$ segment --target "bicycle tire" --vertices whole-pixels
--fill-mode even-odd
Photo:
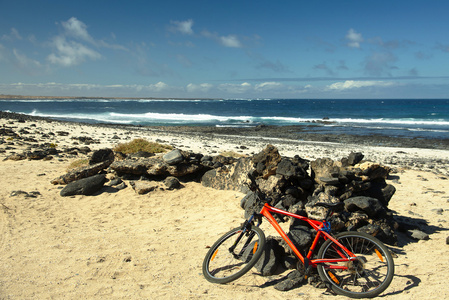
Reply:
[[[262,255],[266,241],[264,233],[259,227],[251,226],[237,244],[234,251],[230,251],[231,246],[236,242],[242,231],[241,227],[233,229],[225,234],[216,241],[207,253],[204,259],[202,269],[204,277],[210,282],[224,284],[235,280],[239,278],[249,271],[256,263]]]
[[[334,237],[338,241],[359,258],[356,263],[349,262],[341,263],[333,263],[319,264],[317,267],[319,275],[324,282],[330,284],[333,291],[338,294],[353,298],[370,298],[375,297],[384,291],[390,284],[394,275],[394,263],[390,252],[386,246],[376,238],[365,233],[357,232],[343,232]],[[335,250],[337,246],[332,240],[327,239],[320,248],[318,255],[318,259],[329,259],[341,257]],[[336,266],[336,265],[349,267],[345,270],[329,269],[330,265]]]

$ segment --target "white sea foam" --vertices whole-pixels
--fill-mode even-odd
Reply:
[[[407,125],[436,125],[449,126],[449,122],[441,119],[433,120],[411,119],[381,119],[383,118],[375,119],[364,119],[342,118],[332,118],[326,119],[306,118],[284,117],[260,117],[261,120],[269,121],[273,121],[295,123],[305,123],[309,122],[322,123],[332,126],[332,123],[341,124],[384,124]]]
[[[62,119],[90,120],[100,122],[108,122],[128,124],[139,122],[147,123],[165,121],[176,123],[207,122],[226,122],[230,121],[241,122],[251,122],[251,116],[240,116],[236,117],[228,116],[219,116],[207,114],[195,114],[195,115],[171,113],[157,113],[129,114],[117,113],[113,112],[98,114],[50,114],[42,113],[36,110],[35,110],[29,115]]]
[[[239,116],[235,117],[231,116],[222,116],[206,114],[191,114],[169,113],[155,113],[147,112],[149,113],[136,114],[109,113],[111,119],[126,119],[132,121],[148,122],[155,121],[170,121],[179,123],[200,122],[226,122],[230,121],[243,122],[251,122],[252,117],[248,116]]]
[[[361,126],[376,129],[389,129],[388,125],[392,125],[391,129],[401,129],[405,130],[410,129],[419,130],[419,128],[413,128],[413,126],[443,126],[441,127],[449,126],[449,122],[441,119],[433,120],[411,119],[365,119],[343,118],[334,118],[324,119],[292,117],[279,117],[275,116],[265,117],[256,117],[247,115],[237,116],[224,116],[208,114],[194,114],[172,113],[156,113],[150,112],[137,114],[129,113],[125,113],[107,112],[99,114],[91,114],[87,113],[79,114],[74,113],[58,114],[44,114],[34,109],[31,115],[59,118],[84,119],[89,120],[94,120],[102,122],[116,122],[123,123],[142,122],[163,121],[173,121],[178,123],[201,122],[227,122],[231,121],[240,122],[251,122],[258,123],[263,122],[277,124],[303,124],[308,123],[321,124],[325,126],[343,126],[347,125],[355,127]]]
[[[360,119],[344,118],[339,119],[332,119],[326,120],[330,122],[347,123],[370,123],[387,124],[420,125],[438,125],[449,126],[449,122],[441,119],[433,120],[413,119],[409,118],[399,119]]]
[[[35,110],[29,115],[35,116],[51,118],[60,119],[65,119],[84,120],[88,120],[96,122],[112,123],[125,124],[131,124],[132,122],[133,121],[116,119],[115,120],[110,118],[107,115],[99,114],[50,114],[40,113],[39,111]]]

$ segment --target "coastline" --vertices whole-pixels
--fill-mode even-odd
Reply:
[[[345,142],[313,141],[294,140],[280,134],[234,130],[227,132],[213,128],[193,128],[143,127],[65,122],[49,119],[1,113],[0,129],[10,129],[20,134],[20,138],[0,137],[0,157],[5,158],[12,153],[37,149],[39,144],[54,143],[58,149],[64,150],[63,154],[52,160],[0,160],[0,179],[2,183],[0,200],[0,299],[25,299],[83,298],[96,299],[241,299],[256,298],[285,299],[348,299],[306,284],[285,292],[276,291],[272,286],[289,271],[265,278],[249,275],[227,285],[210,284],[201,275],[201,263],[208,248],[221,234],[243,222],[243,211],[240,207],[240,199],[245,195],[234,191],[222,191],[204,187],[198,182],[185,182],[181,190],[157,190],[146,195],[138,195],[130,188],[112,192],[106,188],[99,195],[60,197],[61,186],[50,184],[51,180],[65,173],[70,162],[80,158],[82,154],[72,154],[73,150],[86,146],[93,150],[107,148],[139,137],[172,145],[182,150],[213,155],[228,151],[251,155],[260,152],[269,142],[277,147],[281,155],[290,157],[297,155],[310,160],[326,157],[340,159],[352,152],[363,152],[365,159],[391,166],[393,170],[388,182],[395,186],[396,191],[389,205],[394,214],[414,223],[422,224],[430,239],[417,241],[398,231],[398,247],[390,247],[395,257],[395,276],[391,285],[381,296],[386,299],[405,299],[448,298],[449,294],[445,276],[435,276],[446,272],[449,262],[443,258],[449,255],[447,216],[449,212],[448,158],[449,150],[399,147],[383,147]],[[262,226],[267,235],[271,233],[266,221]],[[81,142],[81,137],[92,138],[88,145]]]
[[[37,122],[42,127],[50,132],[56,126],[64,126],[70,128],[71,134],[66,137],[58,136],[55,142],[71,148],[71,137],[88,132],[89,136],[95,137],[99,143],[93,147],[111,147],[111,144],[125,142],[138,137],[154,141],[164,142],[182,150],[190,151],[207,155],[216,155],[222,152],[234,151],[240,154],[247,155],[258,153],[268,144],[274,144],[283,156],[292,157],[296,155],[309,160],[326,157],[339,160],[353,152],[362,152],[367,160],[384,164],[394,168],[406,168],[432,172],[449,176],[449,139],[442,140],[394,138],[382,136],[364,136],[333,134],[305,134],[301,132],[302,126],[262,126],[247,128],[200,126],[139,126],[115,124],[96,124],[56,120],[51,118],[39,117],[0,111],[0,120],[2,125],[7,120],[20,120],[26,122]]]

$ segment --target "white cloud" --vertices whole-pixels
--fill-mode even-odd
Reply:
[[[86,24],[74,17],[72,17],[66,22],[62,22],[62,25],[65,30],[65,35],[73,37],[78,38],[85,41],[92,42],[93,42],[93,38],[91,37],[87,31],[87,27]]]
[[[238,48],[242,48],[242,44],[236,35],[231,34],[227,36],[221,36],[217,33],[213,33],[206,30],[203,30],[201,33],[202,36],[215,40],[222,45],[226,47]]]
[[[24,68],[30,67],[35,68],[40,68],[41,66],[41,64],[37,61],[29,58],[25,55],[20,53],[19,52],[17,49],[13,49],[13,53],[18,63],[19,67]]]
[[[200,92],[204,93],[210,91],[213,87],[213,85],[208,83],[196,84],[191,83],[186,86],[186,88],[187,92],[191,93],[196,92]]]
[[[165,83],[160,81],[161,82],[155,83],[157,84],[152,84],[148,85],[149,90],[153,91],[158,92],[168,89],[169,86]]]
[[[167,91],[170,93],[182,90],[177,87],[172,87],[163,82],[159,82],[154,84],[144,85],[127,85],[115,84],[107,85],[95,84],[73,83],[69,84],[53,82],[41,83],[20,83],[4,84],[0,83],[0,93],[7,93],[6,92],[14,94],[14,92],[23,91],[23,94],[36,95],[61,95],[61,92],[65,94],[76,96],[84,96],[87,94],[93,96],[128,96],[133,95],[137,92],[141,92],[144,95],[148,96],[148,93],[152,93],[150,95],[156,95],[160,92],[162,93]]]
[[[227,36],[222,36],[219,38],[222,45],[226,46],[227,47],[239,48],[243,46],[242,45],[236,35],[229,35]]]
[[[102,58],[101,54],[91,49],[80,43],[72,41],[67,41],[65,37],[58,36],[53,39],[52,45],[56,48],[57,53],[50,54],[47,58],[50,63],[66,67],[68,67],[81,64],[88,59],[95,60]]]
[[[110,44],[102,40],[95,39],[88,33],[86,24],[74,17],[60,23],[60,25],[63,29],[59,35],[53,37],[49,42],[43,43],[39,43],[34,35],[29,35],[25,41],[33,43],[32,54],[37,57],[38,48],[44,45],[49,48],[51,52],[46,54],[46,62],[40,62],[31,58],[31,48],[22,51],[21,48],[6,51],[4,47],[0,44],[0,60],[6,60],[13,64],[23,72],[31,74],[37,74],[37,71],[46,71],[50,70],[50,65],[68,67],[79,65],[87,61],[100,59],[102,56],[98,50],[102,48],[108,48],[120,50],[129,50],[119,44]],[[11,28],[10,34],[1,36],[0,39],[9,42],[23,39],[19,32],[16,28]]]
[[[225,92],[233,94],[239,94],[247,92],[253,89],[253,87],[250,83],[244,82],[245,83],[237,84],[228,83],[220,84],[218,87],[219,90]]]
[[[356,32],[355,30],[351,28],[348,32],[345,37],[348,41],[347,45],[352,48],[360,48],[360,43],[363,42],[363,39],[361,34]]]
[[[273,90],[281,88],[284,85],[278,82],[263,82],[265,83],[258,84],[255,86],[255,90],[262,91]]]
[[[72,16],[67,22],[61,22],[64,29],[64,37],[70,37],[75,38],[93,44],[94,46],[101,47],[109,48],[119,50],[128,50],[127,48],[121,45],[108,43],[103,40],[96,40],[88,33],[87,29],[87,25],[83,22]],[[112,33],[112,36],[115,40],[115,34]]]
[[[190,20],[182,21],[170,21],[171,24],[176,25],[170,29],[173,31],[178,32],[179,32],[183,34],[192,35],[194,32],[192,28],[192,27],[194,23],[192,19],[188,19]]]
[[[53,53],[49,54],[47,57],[47,61],[54,65],[57,65],[65,67],[69,67],[82,64],[88,60],[98,60],[103,56],[97,51],[90,47],[101,48],[108,48],[127,51],[128,49],[120,45],[114,44],[110,44],[102,40],[96,40],[88,33],[86,24],[74,17],[72,17],[65,22],[61,22],[64,32],[60,35],[54,37],[50,43],[50,44],[54,49]],[[93,46],[88,46],[86,42],[92,45]]]
[[[391,82],[379,81],[360,81],[346,80],[348,81],[334,83],[328,86],[327,85],[327,89],[332,90],[336,90],[340,91],[354,89],[366,87],[375,87],[373,86],[381,87],[385,87],[392,86],[396,83]]]

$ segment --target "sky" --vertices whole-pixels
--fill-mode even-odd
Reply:
[[[449,1],[442,0],[350,1],[341,0],[249,1],[242,0],[210,1],[118,1],[110,0],[46,1],[0,0],[0,94],[48,96],[198,98],[263,98],[336,99],[449,98]]]

